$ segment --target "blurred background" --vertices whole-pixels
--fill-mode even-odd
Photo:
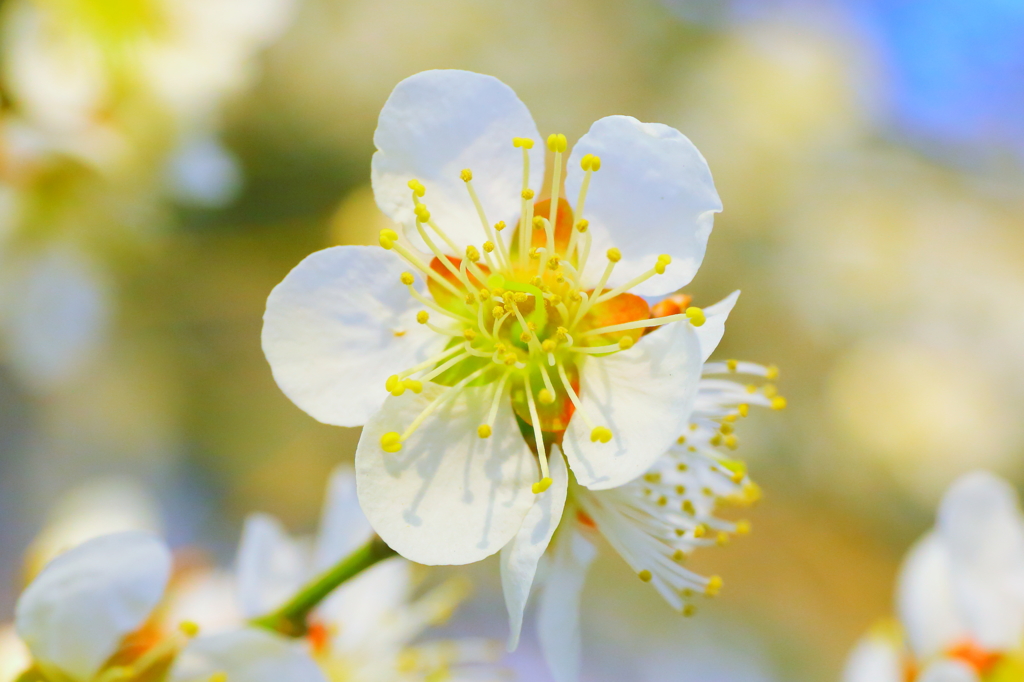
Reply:
[[[684,622],[606,546],[584,592],[587,679],[700,682],[834,681],[853,642],[876,619],[890,613],[894,572],[908,545],[929,526],[942,489],[961,472],[984,466],[1024,484],[1024,117],[1024,3],[1019,0],[522,0],[3,0],[0,14],[0,620],[8,620],[23,580],[26,550],[55,514],[113,524],[124,517],[161,530],[172,542],[229,562],[245,512],[274,512],[296,532],[314,528],[328,471],[352,457],[359,431],[323,426],[301,412],[276,388],[260,348],[261,317],[269,290],[309,252],[335,244],[372,243],[383,222],[368,186],[376,114],[398,80],[427,68],[462,68],[493,74],[512,86],[532,111],[542,133],[564,132],[572,142],[600,117],[621,113],[674,126],[692,139],[708,160],[724,203],[701,271],[689,290],[701,306],[743,289],[719,355],[778,364],[789,409],[744,420],[741,452],[765,492],[748,537],[694,557],[698,569],[725,577],[724,595]],[[479,589],[447,628],[503,637],[506,629],[495,560],[468,569]],[[510,661],[524,680],[546,680],[531,631]]]

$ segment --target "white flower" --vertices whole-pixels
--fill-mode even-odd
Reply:
[[[562,192],[562,161],[568,150],[565,136],[551,135],[552,181],[545,184],[539,134],[529,112],[511,89],[492,77],[461,71],[428,71],[399,83],[381,112],[371,175],[378,206],[404,229],[406,241],[389,229],[380,233],[383,249],[340,246],[310,255],[269,295],[262,345],[280,388],[300,407],[323,423],[364,427],[356,457],[360,502],[376,532],[398,553],[424,564],[464,564],[492,555],[514,538],[537,499],[553,513],[569,482],[559,458],[564,451],[576,481],[591,490],[615,489],[647,471],[687,426],[700,379],[701,357],[696,330],[705,314],[693,307],[653,321],[643,296],[665,295],[687,284],[698,270],[719,202],[706,162],[689,140],[673,128],[616,115],[597,121],[570,153]]]
[[[1007,482],[989,473],[980,471],[965,475],[951,486],[939,508],[936,527],[919,540],[906,557],[898,582],[897,603],[906,643],[890,632],[888,636],[868,635],[851,656],[845,676],[846,682],[875,682],[885,675],[894,680],[915,679],[923,682],[1000,681],[1024,679],[1024,522],[1015,491]],[[904,670],[912,671],[911,677],[904,677]]]
[[[22,594],[16,606],[15,623],[18,634],[32,655],[33,667],[29,678],[57,682],[83,682],[100,679],[134,680],[174,661],[169,678],[177,682],[206,681],[217,672],[240,682],[323,682],[323,678],[313,661],[293,642],[274,634],[247,627],[223,634],[195,637],[195,625],[184,624],[180,633],[164,633],[157,627],[155,610],[163,602],[171,571],[171,553],[157,537],[142,531],[127,531],[94,538],[64,553],[48,564]]]
[[[587,570],[596,553],[589,537],[600,532],[644,582],[649,582],[673,608],[690,617],[695,611],[693,600],[699,596],[715,596],[723,584],[718,576],[704,577],[684,567],[685,560],[699,547],[727,544],[733,534],[745,534],[750,528],[748,521],[731,522],[715,516],[721,503],[747,505],[759,499],[760,489],[748,479],[744,464],[724,454],[739,445],[733,426],[753,405],[783,409],[785,402],[770,383],[761,388],[714,376],[743,374],[772,380],[778,373],[774,368],[731,360],[705,364],[689,426],[640,478],[611,490],[590,490],[571,482],[567,496],[542,498],[530,512],[515,539],[501,553],[502,580],[510,619],[510,650],[517,645],[525,604],[541,557],[562,518],[552,551],[552,566],[538,607],[538,629],[542,649],[557,682],[574,682],[579,677],[580,657],[579,604]],[[726,319],[738,297],[738,292],[706,310],[708,322],[698,329],[702,361],[706,361],[722,337]],[[562,490],[567,473],[559,458],[552,458],[553,489]]]
[[[478,667],[473,664],[492,663],[500,653],[495,643],[480,639],[417,641],[427,627],[444,620],[465,596],[466,586],[460,581],[447,582],[415,600],[412,596],[413,583],[410,564],[397,556],[372,567],[342,585],[318,606],[312,615],[307,639],[315,658],[329,679],[339,682],[379,682],[445,679],[477,679],[473,673],[494,673],[490,666]],[[276,518],[254,513],[246,522],[238,558],[238,575],[241,600],[246,617],[261,616],[279,607],[305,583],[369,541],[374,535],[356,500],[355,479],[351,471],[340,467],[331,478],[318,536],[313,542],[290,538]]]

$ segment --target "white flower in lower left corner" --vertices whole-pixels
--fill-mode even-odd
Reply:
[[[147,532],[128,531],[95,538],[53,559],[19,597],[15,616],[16,631],[31,653],[33,664],[19,679],[52,682],[124,681],[167,678],[176,682],[188,682],[226,677],[234,682],[323,682],[323,675],[303,649],[286,638],[251,627],[209,636],[196,636],[196,626],[185,622],[178,631],[165,632],[156,615],[164,601],[172,569],[171,554],[163,542]]]

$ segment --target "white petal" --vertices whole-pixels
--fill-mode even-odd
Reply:
[[[254,628],[246,628],[237,631],[207,636],[201,636],[189,642],[175,662],[169,675],[170,682],[207,682],[215,673],[226,673],[228,682],[325,682],[325,677],[311,657],[303,649],[300,643],[270,632]]]
[[[587,571],[596,554],[594,546],[572,527],[566,527],[565,532],[556,539],[553,564],[541,596],[538,613],[538,635],[544,657],[548,664],[555,682],[576,682],[579,677],[581,659],[580,602]]]
[[[614,435],[609,443],[591,442],[591,429],[579,415],[574,415],[564,436],[563,447],[577,481],[586,487],[597,490],[617,487],[644,473],[670,446],[683,431],[691,413],[701,373],[701,349],[693,327],[685,322],[671,323],[644,337],[629,350],[604,357],[587,359],[581,370],[580,389],[583,410],[594,423],[608,427]]]
[[[1024,636],[1024,526],[1014,489],[1005,481],[987,472],[974,472],[959,479],[946,494],[938,513],[937,530],[949,551],[954,596],[968,628],[980,646],[992,649],[1003,650],[1015,648]]]
[[[736,291],[717,303],[704,309],[706,319],[704,324],[695,329],[701,348],[702,361],[706,362],[717,347],[724,335],[726,321],[738,299],[740,292]]]
[[[491,386],[466,388],[446,406],[437,410],[409,438],[398,453],[385,453],[379,444],[383,433],[402,432],[444,388],[431,383],[418,395],[407,392],[401,397],[389,397],[382,408],[365,426],[355,455],[359,500],[372,526],[386,543],[408,559],[427,565],[472,563],[493,554],[514,537],[533,502],[532,483],[538,480],[537,462],[518,429],[509,400],[502,397],[491,437],[479,439],[476,429],[486,421],[491,395]]]
[[[918,682],[981,682],[981,679],[975,670],[962,661],[945,659],[934,662],[925,669],[918,678]]]
[[[313,567],[316,572],[325,570],[347,556],[370,540],[373,531],[359,505],[356,490],[355,474],[351,467],[343,465],[336,468],[332,474],[328,485],[327,498],[323,508]]]
[[[562,454],[557,445],[553,445],[549,463],[552,484],[546,493],[538,496],[513,540],[502,549],[500,557],[501,581],[510,623],[509,651],[514,651],[518,646],[524,611],[536,573],[538,563],[560,522],[566,499],[568,482],[568,470]]]
[[[900,571],[897,588],[897,601],[899,613],[911,648],[919,659],[926,659],[938,654],[966,636],[966,629],[954,603],[950,570],[950,558],[948,549],[935,533],[930,533],[920,540],[909,552]]]
[[[441,351],[445,339],[414,320],[420,306],[398,279],[407,268],[395,255],[377,247],[339,246],[316,252],[305,259],[269,294],[262,335],[263,349],[279,387],[296,405],[321,422],[341,426],[360,426],[380,407],[388,393],[385,388],[387,378],[429,357],[431,350]]]
[[[900,652],[890,641],[882,637],[874,635],[868,635],[861,640],[852,651],[847,661],[843,675],[843,682],[904,682],[905,677]]]
[[[126,531],[89,540],[54,559],[24,591],[17,604],[15,618],[17,630],[38,662],[54,666],[76,679],[89,679],[116,649],[124,636],[138,629],[161,599],[170,575],[171,556],[165,545],[152,535],[141,531]]]
[[[415,229],[414,206],[407,183],[417,178],[427,190],[423,200],[436,223],[459,245],[481,244],[486,237],[460,172],[467,168],[473,171],[473,184],[491,224],[501,220],[513,225],[520,212],[522,184],[522,150],[512,146],[513,137],[528,137],[536,142],[530,154],[530,187],[538,192],[544,173],[544,145],[528,110],[510,88],[492,76],[457,70],[434,70],[413,75],[397,85],[382,109],[373,141],[378,151],[373,155],[371,177],[375,198],[383,213],[404,226],[411,242],[426,250]],[[433,234],[429,236],[444,249],[443,243]]]
[[[243,614],[250,618],[263,615],[280,606],[291,597],[309,576],[309,557],[303,546],[292,540],[278,520],[266,514],[256,513],[246,519],[238,552],[237,565],[238,596]]]
[[[568,198],[575,205],[584,175],[579,163],[587,153],[601,157],[601,168],[592,177],[582,217],[589,221],[593,243],[585,274],[588,281],[596,281],[606,264],[601,256],[610,247],[618,248],[622,255],[609,281],[609,286],[617,286],[652,268],[660,254],[668,254],[673,258],[665,273],[647,280],[633,289],[633,293],[643,296],[655,296],[670,293],[689,283],[699,268],[713,224],[713,215],[723,209],[706,161],[693,144],[677,130],[661,124],[641,122],[629,116],[610,116],[597,121],[575,146],[569,160],[565,186]]]
[[[375,565],[340,587],[317,609],[316,616],[329,625],[334,632],[333,644],[341,651],[357,651],[360,647],[381,646],[391,642],[382,633],[394,631],[394,618],[405,608],[412,590],[411,563],[399,557],[395,557]]]

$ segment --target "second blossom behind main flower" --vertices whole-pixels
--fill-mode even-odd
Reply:
[[[563,183],[564,135],[548,136],[552,172],[545,182],[539,134],[530,114],[512,90],[492,77],[461,71],[429,71],[398,84],[380,115],[372,173],[376,202],[406,233],[381,232],[381,248],[337,247],[309,255],[269,296],[262,344],[279,386],[297,405],[322,422],[344,426],[365,425],[356,456],[360,501],[376,532],[400,554],[424,564],[464,564],[492,555],[514,538],[538,495],[565,496],[566,476],[551,476],[549,458],[565,456],[577,482],[593,490],[614,489],[642,475],[671,445],[689,422],[701,373],[701,309],[682,307],[654,317],[644,297],[666,295],[689,283],[700,265],[719,201],[706,162],[689,140],[672,128],[619,115],[598,120],[570,153]]]

